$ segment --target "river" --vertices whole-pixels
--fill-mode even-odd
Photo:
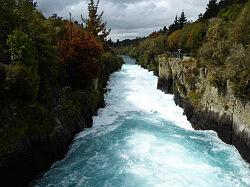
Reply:
[[[129,57],[123,56],[125,63],[120,71],[111,75],[107,88],[108,92],[105,96],[106,107],[98,110],[98,115],[94,117],[93,127],[78,134],[71,146],[69,151],[64,159],[55,163],[50,170],[45,173],[42,178],[35,182],[35,186],[107,186],[105,187],[113,186],[117,187],[128,186],[142,187],[153,186],[185,186],[204,187],[223,186],[227,187],[250,186],[250,167],[242,158],[234,146],[228,145],[222,142],[213,131],[195,131],[187,120],[182,114],[183,110],[174,104],[173,95],[167,95],[157,89],[157,77],[153,73],[146,70],[135,64],[135,61]]]

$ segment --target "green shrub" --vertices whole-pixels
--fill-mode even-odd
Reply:
[[[101,57],[101,60],[105,67],[106,73],[108,75],[115,71],[117,71],[122,66],[123,62],[122,58],[112,53],[103,53]]]
[[[224,65],[226,59],[229,54],[231,44],[230,43],[227,39],[228,33],[227,35],[228,31],[227,25],[224,25],[224,22],[220,19],[217,18],[212,20],[207,32],[206,41],[201,47],[199,50],[199,56],[202,60],[200,61],[206,66],[214,66],[216,67]]]
[[[188,92],[188,98],[196,107],[199,103],[201,98],[201,94],[198,93],[194,90],[192,90]]]
[[[7,93],[7,95],[13,98],[20,99],[24,101],[31,101],[31,102],[35,100],[37,96],[39,87],[39,78],[37,74],[33,69],[29,67],[25,67],[24,65],[18,64],[14,64],[6,67],[6,78],[4,82],[5,87],[4,88]]]
[[[48,135],[52,132],[54,128],[56,123],[50,111],[42,106],[37,104],[30,106],[24,104],[16,105],[15,116],[9,113],[7,118],[2,122],[0,122],[1,131],[0,132],[0,157],[18,149],[17,147],[22,140],[22,139],[43,134]],[[3,128],[3,126],[4,125],[7,127]],[[1,117],[3,117],[1,113]]]
[[[159,61],[155,59],[152,61],[153,62],[149,64],[148,67],[149,70],[154,72],[155,75],[158,75],[159,73]]]
[[[241,12],[241,13],[232,28],[230,34],[230,38],[232,43],[240,43],[244,46],[245,46],[249,45],[250,39],[250,1],[248,1],[245,5]]]
[[[249,102],[250,98],[250,88],[249,77],[248,79],[246,74],[246,77],[241,78],[240,80],[234,79],[233,85],[233,89],[235,96],[243,100],[248,100]]]
[[[219,69],[214,69],[208,76],[208,80],[210,84],[218,89],[219,94],[225,95],[224,94],[226,93],[227,85],[227,81],[223,75],[223,70]]]
[[[181,31],[180,43],[180,47],[181,47],[183,51],[188,52],[196,52],[202,43],[206,35],[206,23],[200,22],[196,22],[191,24],[186,24]]]
[[[222,20],[227,21],[235,21],[237,18],[243,6],[240,4],[236,4],[225,8],[220,11],[218,15]]]
[[[37,64],[36,57],[36,53],[34,45],[32,41],[27,34],[26,34],[20,30],[16,29],[8,36],[7,44],[9,47],[9,49],[11,56],[12,63],[22,64],[32,66],[30,65],[35,65]]]

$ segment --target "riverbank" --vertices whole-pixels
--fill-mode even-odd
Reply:
[[[227,80],[227,85],[225,90],[221,90],[212,85],[210,76],[211,72],[204,68],[198,68],[196,60],[191,58],[184,60],[169,58],[163,55],[158,58],[159,64],[159,75],[158,88],[162,90],[166,93],[174,94],[175,103],[184,109],[184,113],[192,124],[193,127],[198,130],[214,130],[223,141],[236,147],[242,156],[246,161],[250,162],[250,106],[249,101],[239,99],[234,96],[231,83]]]
[[[97,111],[100,107],[104,107],[104,100],[105,88],[109,79],[109,75],[121,68],[123,62],[121,58],[111,53],[103,53],[101,60],[102,68],[96,79],[94,79],[84,88],[74,89],[69,86],[52,88],[48,91],[48,97],[49,103],[29,103],[18,100],[13,100],[6,96],[6,100],[2,100],[1,113],[2,124],[0,128],[1,135],[0,140],[1,145],[0,152],[0,186],[26,186],[43,172],[49,169],[54,162],[63,158],[68,151],[68,149],[76,134],[87,128],[92,127],[93,121],[92,117],[96,115]]]

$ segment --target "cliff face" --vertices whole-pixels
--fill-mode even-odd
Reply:
[[[250,102],[246,101],[242,101],[234,96],[232,85],[229,80],[227,82],[226,89],[221,90],[213,86],[211,82],[210,72],[206,69],[197,67],[197,62],[193,59],[189,58],[182,60],[178,59],[168,58],[163,55],[158,57],[159,65],[159,75],[158,88],[164,91],[164,92],[174,94],[175,103],[183,108],[184,108],[184,113],[195,129],[209,130],[213,130],[217,132],[219,137],[225,142],[233,145],[237,148],[244,159],[250,162]]]

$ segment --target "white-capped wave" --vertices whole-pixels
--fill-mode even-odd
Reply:
[[[94,119],[93,127],[112,124],[117,118],[128,115],[127,113],[136,111],[138,112],[157,113],[163,118],[181,127],[189,130],[193,130],[191,125],[183,114],[183,109],[175,105],[173,99],[173,95],[164,94],[162,91],[156,89],[157,87],[157,77],[153,75],[153,72],[146,70],[137,65],[124,64],[121,71],[114,73],[110,78],[107,88],[109,91],[105,96],[105,100],[106,106],[98,111],[98,115],[92,118]]]

